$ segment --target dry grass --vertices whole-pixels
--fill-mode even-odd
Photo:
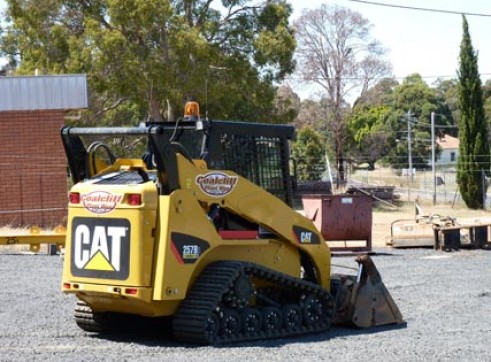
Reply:
[[[362,170],[357,170],[350,174],[349,178],[365,184],[392,186],[406,188],[410,186],[414,189],[424,188],[432,185],[432,170],[417,170],[415,175],[411,178],[408,176],[401,175],[401,171],[389,168],[381,168],[379,167],[372,171]],[[436,176],[442,177],[445,181],[447,188],[453,190],[456,188],[456,179],[455,181],[456,172],[453,170],[438,169],[436,172]]]

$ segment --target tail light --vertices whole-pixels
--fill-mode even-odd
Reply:
[[[138,289],[134,288],[126,288],[125,290],[125,294],[132,295],[137,295],[138,291]]]
[[[69,195],[69,202],[75,204],[81,203],[80,202],[80,193],[76,192],[70,192]]]
[[[128,194],[128,198],[127,199],[128,205],[133,206],[140,206],[142,203],[142,199],[141,194]]]

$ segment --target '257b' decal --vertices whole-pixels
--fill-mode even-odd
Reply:
[[[78,217],[73,219],[71,237],[71,272],[73,276],[125,280],[129,274],[130,229],[129,220],[123,219],[97,218]]]
[[[171,232],[171,249],[179,263],[184,264],[190,264],[195,263],[200,256],[209,248],[209,244],[207,241],[197,238],[193,236],[181,233],[175,232]]]

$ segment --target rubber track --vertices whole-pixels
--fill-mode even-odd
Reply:
[[[269,281],[277,285],[286,287],[290,290],[295,290],[300,293],[304,293],[324,299],[333,306],[332,298],[329,291],[313,283],[265,268],[254,263],[227,261],[221,261],[209,265],[199,277],[185,299],[181,304],[173,319],[173,332],[178,341],[205,344],[218,344],[288,337],[326,331],[330,326],[330,320],[323,321],[316,325],[305,325],[287,330],[283,328],[267,332],[261,331],[253,335],[241,333],[230,336],[217,336],[211,337],[204,332],[208,317],[214,312],[221,301],[223,296],[230,290],[238,276],[243,273],[251,277]]]
[[[100,323],[100,321],[95,320],[94,315],[91,308],[84,302],[80,300],[78,300],[74,311],[74,315],[76,323],[80,328],[88,332],[100,332],[103,330],[103,326]]]

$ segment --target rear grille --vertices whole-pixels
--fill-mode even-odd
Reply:
[[[134,171],[126,171],[107,175],[99,180],[95,181],[94,184],[105,185],[118,185],[135,184],[139,184],[144,183],[144,179],[142,177],[138,172]],[[149,174],[149,179],[153,180],[156,174]]]

